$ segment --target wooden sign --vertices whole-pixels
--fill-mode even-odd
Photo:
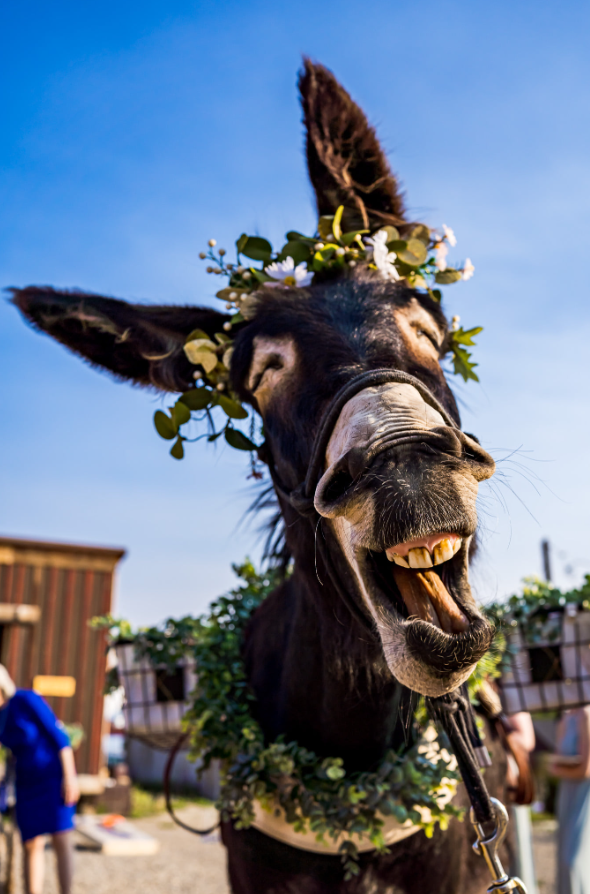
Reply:
[[[69,676],[36,675],[33,680],[33,690],[40,695],[44,696],[63,697],[70,697],[74,695],[76,690],[76,678]]]

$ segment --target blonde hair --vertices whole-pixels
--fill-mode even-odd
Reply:
[[[5,666],[0,663],[0,692],[5,700],[9,700],[16,693],[16,687]]]

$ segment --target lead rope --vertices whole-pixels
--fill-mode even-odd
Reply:
[[[427,699],[427,704],[433,717],[438,720],[449,740],[471,803],[470,819],[476,831],[477,839],[473,846],[475,853],[484,858],[493,880],[487,890],[488,894],[508,894],[512,892],[527,894],[527,889],[519,878],[509,876],[504,870],[498,854],[506,834],[509,817],[505,806],[498,799],[490,797],[479,768],[484,762],[482,758],[485,750],[488,766],[490,762],[479,735],[473,710],[464,684],[461,695],[458,691],[437,698]]]
[[[175,744],[170,751],[165,768],[163,778],[163,784],[166,808],[173,821],[182,828],[194,834],[201,836],[205,836],[216,830],[220,824],[219,820],[211,827],[203,830],[190,826],[180,819],[175,813],[171,802],[170,783],[170,777],[176,756],[188,737],[188,733],[183,733],[179,737]]]

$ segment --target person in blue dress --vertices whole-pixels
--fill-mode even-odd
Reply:
[[[558,728],[557,751],[551,762],[551,772],[560,779],[557,808],[558,828],[558,849],[557,888],[558,894],[590,894],[590,705],[564,712]]]
[[[75,806],[79,796],[79,790],[72,749],[67,734],[46,702],[34,691],[17,689],[5,668],[0,664],[0,743],[9,749],[15,757],[16,775],[16,819],[24,846],[24,870],[26,894],[42,894],[44,874],[44,856],[45,836],[50,833],[56,855],[59,882],[61,894],[70,894],[73,871],[71,836]]]

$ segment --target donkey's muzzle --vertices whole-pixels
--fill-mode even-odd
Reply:
[[[385,499],[391,503],[399,496],[405,504],[410,496],[419,504],[424,489],[444,492],[451,472],[478,483],[492,476],[495,468],[494,460],[473,437],[458,430],[441,424],[426,431],[406,429],[401,435],[399,431],[386,432],[375,442],[352,446],[328,468],[318,483],[314,501],[316,509],[322,516],[330,518],[349,514],[352,506],[370,492],[375,493],[384,488],[387,492]]]

